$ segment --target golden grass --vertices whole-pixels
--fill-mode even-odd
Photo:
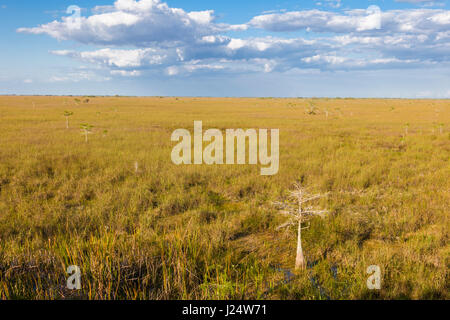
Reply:
[[[0,97],[0,299],[302,299],[448,299],[450,171],[450,102],[445,100],[267,99],[159,98],[90,97],[88,102],[79,97]],[[202,120],[204,128],[280,128],[280,172],[274,177],[260,177],[258,166],[176,166],[170,161],[172,131],[178,128],[192,129],[194,120]],[[331,212],[327,219],[316,219],[304,233],[304,251],[310,267],[289,281],[283,281],[287,270],[292,270],[295,258],[296,229],[276,233],[275,228],[284,221],[270,202],[282,199],[296,180],[316,192],[331,192],[320,204]],[[82,270],[82,291],[72,293],[66,289],[66,267],[77,264]],[[373,292],[366,288],[366,267],[378,264],[382,269],[382,290]],[[81,123],[94,125],[87,144],[80,131]],[[65,109],[75,113],[70,118],[70,129],[66,129]],[[310,114],[312,100],[317,114]],[[139,171],[135,173],[135,162],[139,163]]]

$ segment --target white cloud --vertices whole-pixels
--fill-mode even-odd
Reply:
[[[111,75],[117,75],[125,77],[136,77],[141,75],[141,72],[136,70],[129,71],[123,70],[112,70],[110,71]]]
[[[417,4],[423,6],[439,6],[443,5],[442,0],[431,1],[433,0],[395,0],[396,2],[403,3]]]
[[[94,71],[89,71],[77,70],[79,71],[75,71],[69,72],[63,75],[56,75],[52,76],[49,80],[49,82],[71,82],[92,81],[99,82],[108,81],[112,79],[109,77],[102,76],[93,72]]]
[[[100,64],[111,67],[122,68],[139,67],[143,65],[153,65],[162,64],[166,57],[164,54],[156,54],[156,50],[150,48],[144,49],[122,50],[106,48],[95,51],[79,52],[63,50],[59,51],[53,51],[52,53],[56,55],[73,57],[83,61]]]
[[[328,6],[334,8],[340,8],[342,5],[342,1],[340,0],[324,0],[323,2],[319,1],[320,2],[316,2],[316,5],[321,6]]]
[[[315,56],[303,58],[302,61],[306,62],[307,63],[313,63],[324,62],[328,64],[341,64],[348,60],[344,57],[331,56],[327,56],[315,55]]]
[[[170,7],[159,0],[117,0],[112,7],[97,7],[96,14],[86,17],[82,17],[75,24],[72,18],[63,17],[61,21],[55,21],[32,28],[19,28],[18,32],[37,34],[47,34],[59,40],[74,40],[85,44],[106,45],[116,45],[149,46],[157,42],[172,42],[176,41],[187,42],[212,34],[233,29],[243,29],[247,26],[233,26],[214,23],[214,10],[186,12],[182,9]]]
[[[450,13],[448,10],[436,9],[393,10],[384,12],[376,12],[374,7],[370,7],[366,10],[356,9],[347,11],[343,14],[336,12],[316,10],[310,10],[289,12],[256,16],[249,23],[252,27],[278,32],[302,30],[308,29],[313,32],[350,33],[359,32],[379,34],[382,33],[388,34],[398,32],[418,34],[430,34],[442,31],[447,31],[450,27]],[[381,21],[376,21],[380,15]],[[378,29],[379,22],[381,25]]]

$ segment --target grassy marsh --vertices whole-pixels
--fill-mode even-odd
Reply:
[[[89,97],[89,101],[74,97],[0,97],[0,299],[414,299],[449,299],[450,143],[450,102],[446,100],[300,99],[257,99]],[[194,120],[202,120],[204,128],[280,128],[280,172],[272,177],[259,176],[259,166],[174,166],[169,157],[174,144],[170,139],[173,130],[180,128],[192,129]],[[296,228],[281,232],[275,230],[284,220],[270,203],[282,199],[296,180],[314,192],[331,193],[318,204],[331,212],[327,219],[314,219],[304,235],[304,251],[310,267],[286,282],[286,270],[293,270],[296,244]],[[82,291],[70,292],[65,288],[68,265],[78,265],[82,271]],[[378,264],[382,270],[382,290],[373,292],[366,288],[366,267]],[[87,144],[80,131],[80,123],[94,125]],[[70,128],[66,128],[65,110],[71,111]],[[312,101],[316,112],[310,113]]]

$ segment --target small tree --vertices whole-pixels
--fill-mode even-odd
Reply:
[[[408,135],[409,131],[410,124],[408,123],[406,123],[405,126],[405,134]]]
[[[434,134],[438,132],[439,130],[439,122],[438,124],[435,120],[432,124],[432,133]]]
[[[323,217],[327,214],[327,210],[318,210],[311,206],[307,206],[306,204],[325,196],[321,194],[313,195],[309,194],[306,189],[297,184],[294,185],[294,190],[290,192],[289,201],[285,202],[275,202],[274,205],[281,210],[280,213],[289,216],[290,220],[277,228],[277,230],[294,225],[296,225],[298,230],[297,233],[297,250],[295,270],[304,269],[306,265],[302,247],[302,230],[309,228],[303,226],[304,223],[309,221],[312,217],[317,216]]]
[[[308,114],[311,115],[316,115],[317,113],[317,108],[314,101],[309,101],[309,107],[307,111]]]
[[[88,124],[83,124],[81,125],[82,133],[85,137],[86,144],[88,141],[88,135],[91,134],[92,134],[92,130],[93,126]]]
[[[66,111],[65,110],[64,115],[66,118],[66,128],[69,129],[69,118],[75,113],[68,111]]]

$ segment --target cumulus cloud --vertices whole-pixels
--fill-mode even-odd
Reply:
[[[54,82],[52,83],[61,82],[74,82],[89,81],[102,82],[111,80],[111,77],[106,77],[98,74],[92,71],[82,70],[76,70],[67,73],[63,75],[58,75],[52,76],[49,80],[49,82]]]
[[[63,17],[61,21],[56,21],[31,28],[19,28],[18,32],[37,34],[46,34],[60,40],[74,40],[84,44],[149,46],[157,42],[165,42],[170,43],[176,41],[186,42],[195,40],[203,36],[225,31],[240,29],[246,27],[214,23],[215,18],[213,10],[187,12],[178,8],[172,8],[159,0],[117,0],[113,7],[101,8],[97,7],[96,14],[86,17],[75,18],[71,17]]]
[[[123,50],[106,48],[101,50],[80,52],[66,50],[52,51],[53,54],[63,56],[67,56],[81,60],[85,62],[100,64],[111,67],[122,68],[128,68],[139,67],[143,65],[153,65],[162,64],[167,57],[163,54],[158,54],[155,49],[149,48],[145,49]]]
[[[253,27],[276,32],[281,32],[302,30],[306,30],[314,32],[341,33],[371,33],[378,34],[383,33],[387,34],[398,33],[429,34],[450,30],[450,11],[441,9],[423,9],[379,11],[374,5],[366,10],[359,9],[349,10],[343,14],[335,12],[316,10],[308,10],[262,15],[254,17],[248,24]]]

